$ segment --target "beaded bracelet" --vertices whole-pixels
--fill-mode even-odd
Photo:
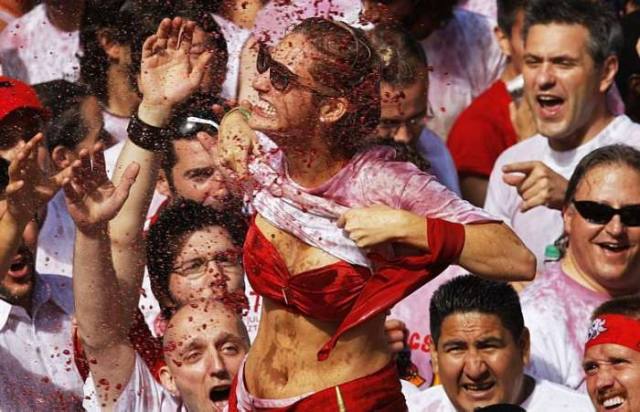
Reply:
[[[129,136],[129,140],[139,147],[150,151],[159,152],[163,152],[168,144],[167,133],[167,129],[159,127],[152,126],[139,119],[136,113],[131,118],[127,130]]]

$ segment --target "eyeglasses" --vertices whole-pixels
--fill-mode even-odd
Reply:
[[[320,85],[315,85],[305,84],[304,80],[299,76],[291,71],[284,65],[274,60],[271,56],[267,48],[264,44],[260,44],[259,50],[256,63],[256,68],[259,74],[262,74],[269,70],[270,81],[272,86],[277,90],[281,92],[286,92],[291,84],[295,84],[323,96],[334,97],[339,94],[333,89]]]
[[[605,204],[592,201],[581,201],[573,200],[572,202],[580,215],[586,220],[593,224],[604,225],[608,223],[615,215],[619,215],[621,221],[625,226],[634,227],[640,226],[640,204],[627,206],[617,209]]]
[[[233,251],[228,251],[223,253],[219,253],[212,257],[207,258],[199,257],[191,260],[179,267],[173,268],[172,271],[184,277],[191,278],[197,278],[203,275],[206,271],[211,263],[213,262],[219,270],[225,273],[235,270],[241,270],[241,254]]]

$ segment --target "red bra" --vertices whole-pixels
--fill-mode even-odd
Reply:
[[[333,264],[291,276],[283,259],[273,245],[260,231],[253,219],[247,234],[243,250],[244,267],[249,281],[256,293],[280,303],[288,308],[311,318],[328,321],[342,321],[330,341],[325,344],[318,353],[318,360],[325,360],[341,335],[345,332],[388,310],[401,300],[436,276],[457,259],[462,250],[465,238],[463,225],[438,219],[427,219],[427,233],[430,252],[420,256],[409,256],[387,260],[374,253],[368,255],[375,269],[373,273],[367,268],[340,261]]]
[[[343,261],[339,261],[333,264],[311,270],[292,276],[289,271],[282,257],[273,245],[261,232],[253,220],[247,233],[244,248],[244,266],[251,285],[258,294],[279,302],[286,306],[294,307],[297,311],[306,316],[325,321],[340,321],[346,316],[371,275],[370,269],[364,267],[351,265]]]

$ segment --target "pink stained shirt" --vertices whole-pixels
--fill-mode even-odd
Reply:
[[[385,205],[393,208],[406,210],[422,216],[442,219],[464,224],[497,221],[493,216],[463,200],[437,181],[435,177],[421,171],[411,163],[394,161],[395,151],[389,147],[379,146],[357,154],[334,176],[316,188],[304,188],[293,181],[287,174],[284,154],[265,134],[257,133],[262,155],[254,158],[249,167],[257,186],[251,197],[252,206],[266,219],[279,228],[291,233],[308,244],[323,250],[350,263],[370,267],[364,254],[335,223],[340,216],[351,208]]]
[[[521,293],[521,302],[525,323],[530,332],[531,342],[531,360],[527,372],[538,378],[565,385],[574,389],[585,390],[585,380],[582,364],[583,353],[592,312],[599,305],[610,298],[608,295],[587,289],[568,276],[562,269],[560,261],[545,264],[545,270]]]

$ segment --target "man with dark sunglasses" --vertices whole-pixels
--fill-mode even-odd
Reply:
[[[489,181],[484,207],[508,223],[538,257],[538,270],[542,270],[545,250],[561,233],[563,198],[567,185],[567,181],[580,159],[593,150],[610,144],[625,143],[640,148],[640,126],[625,115],[617,116],[608,101],[608,91],[613,87],[621,43],[620,26],[614,13],[602,2],[586,0],[543,0],[529,3],[526,9],[523,28],[524,49],[522,70],[524,81],[524,96],[532,110],[534,121],[538,134],[509,147],[496,160]]]
[[[563,207],[564,235],[558,243],[565,252],[560,262],[548,262],[542,275],[523,292],[521,298],[525,320],[531,332],[531,362],[529,372],[538,378],[554,381],[574,388],[585,389],[585,377],[581,362],[591,313],[597,306],[613,297],[634,294],[640,292],[640,151],[628,146],[612,145],[595,150],[580,161],[569,182]]]

